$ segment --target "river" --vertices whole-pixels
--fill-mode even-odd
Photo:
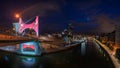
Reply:
[[[9,54],[4,52],[0,52],[0,68],[114,68],[114,65],[113,64],[107,55],[107,54],[105,55],[100,52],[102,51],[97,50],[99,49],[95,47],[97,46],[91,41],[88,41],[85,45],[85,50],[84,54],[82,54],[81,45],[78,47],[65,51],[57,52],[56,54],[56,52],[51,54],[47,54],[40,56],[35,57],[29,56],[24,56],[13,54]]]

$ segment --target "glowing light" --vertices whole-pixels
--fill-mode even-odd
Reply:
[[[33,41],[29,41],[31,42],[27,42],[19,44],[19,48],[18,52],[19,54],[30,55],[41,55],[42,54],[42,50],[40,49],[39,42]]]
[[[30,24],[25,24],[23,21],[21,24],[22,19],[19,19],[19,25],[20,23],[19,31],[18,31],[21,35],[23,31],[28,28],[31,29],[35,30],[36,34],[36,38],[37,37],[39,36],[39,32],[38,27],[39,27],[38,22],[38,16],[36,16],[35,22],[31,22]]]
[[[23,49],[28,48],[30,48],[34,50],[35,49],[34,45],[23,45]]]
[[[23,26],[23,24],[20,25]]]
[[[38,25],[37,21],[36,23],[35,21],[35,25]]]
[[[27,57],[23,57],[21,58],[23,63],[26,65],[34,65],[36,61],[36,59],[35,58]]]
[[[15,17],[18,18],[21,16],[19,14],[15,14]]]

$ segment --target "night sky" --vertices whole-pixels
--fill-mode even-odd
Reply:
[[[9,27],[7,28],[12,27],[12,23],[19,21],[13,16],[17,13],[19,13],[21,17],[22,17],[24,21],[28,21],[27,20],[38,15],[39,17],[40,29],[40,33],[48,32],[58,32],[63,31],[66,27],[67,29],[68,24],[71,23],[74,25],[74,31],[77,32],[82,32],[80,33],[89,32],[108,32],[106,33],[114,31],[114,25],[120,21],[118,21],[120,18],[120,1],[118,0],[0,0],[0,26]]]

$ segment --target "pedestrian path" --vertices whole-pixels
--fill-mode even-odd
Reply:
[[[94,41],[96,41],[99,45],[100,43],[101,47],[103,47],[109,55],[115,67],[116,68],[120,68],[120,63],[119,63],[117,58],[115,57],[114,52],[109,49],[106,45],[101,43],[101,42],[94,38],[93,37]]]

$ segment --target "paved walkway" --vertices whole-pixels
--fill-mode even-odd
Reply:
[[[103,44],[99,41],[94,38],[93,39],[98,43],[106,50],[110,57],[113,62],[113,63],[115,66],[115,68],[120,68],[120,63],[119,63],[117,58],[114,56],[114,52],[110,50],[107,46]]]

